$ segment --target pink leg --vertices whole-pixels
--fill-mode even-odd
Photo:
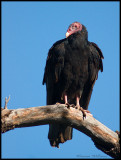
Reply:
[[[86,113],[88,113],[88,115],[93,116],[90,112],[91,111],[85,110],[81,107],[80,106],[79,101],[80,99],[77,95],[76,100],[76,109],[78,109],[82,111],[84,117],[86,117]]]
[[[64,94],[64,99],[65,103],[67,106],[67,108],[70,108],[70,104],[68,102],[67,96],[68,95]]]
[[[78,96],[76,98],[76,105],[79,106],[80,106],[79,101],[80,100]]]
[[[65,94],[64,93],[64,98],[65,104],[69,105],[68,104],[67,95]],[[57,102],[56,104],[61,104]]]
[[[65,93],[64,98],[65,104],[67,104],[68,103],[67,96]]]
[[[77,95],[76,100],[76,109],[80,109],[81,108],[79,102],[80,99]]]

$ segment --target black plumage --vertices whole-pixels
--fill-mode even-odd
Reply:
[[[70,25],[68,31],[67,38],[58,41],[50,48],[46,62],[45,71],[43,79],[43,84],[46,83],[47,95],[47,105],[55,104],[56,102],[73,104],[81,106],[83,109],[87,110],[91,96],[94,84],[98,77],[98,74],[99,70],[103,71],[103,66],[102,59],[104,58],[102,53],[100,49],[95,43],[91,42],[88,41],[88,33],[85,26],[79,23],[80,22],[75,22]],[[72,138],[72,127],[67,126],[63,124],[58,125],[56,124],[53,124],[49,125],[49,132],[48,137],[50,141],[51,146],[55,146],[58,147],[59,143],[63,143],[67,140],[73,139]]]

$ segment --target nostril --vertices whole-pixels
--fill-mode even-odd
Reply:
[[[77,29],[77,26],[74,27]]]

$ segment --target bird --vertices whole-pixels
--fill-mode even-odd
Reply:
[[[103,64],[102,59],[104,59],[103,53],[96,43],[88,41],[88,32],[85,26],[79,22],[76,21],[69,25],[66,34],[66,38],[59,40],[52,45],[48,52],[44,73],[42,85],[46,84],[47,101],[47,105],[50,105],[58,103],[62,103],[70,105],[70,104],[74,104],[76,109],[84,111],[83,113],[89,114],[88,108],[92,93],[93,89],[95,83],[98,78],[98,73],[99,71],[103,72]],[[67,141],[72,139],[73,133],[73,128],[64,124],[49,124],[49,128],[48,137],[51,146],[59,148],[59,144]]]

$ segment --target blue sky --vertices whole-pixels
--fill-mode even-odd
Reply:
[[[96,119],[114,131],[119,130],[119,2],[44,2],[36,2],[2,2],[2,50],[1,48],[2,54],[2,95],[1,100],[4,107],[5,97],[10,95],[11,98],[8,104],[8,108],[12,109],[34,107],[46,105],[46,87],[42,85],[42,82],[46,60],[49,48],[58,40],[65,38],[65,34],[69,25],[75,21],[78,21],[86,26],[88,33],[88,40],[97,44],[102,50],[104,57],[103,63],[104,67],[104,73],[99,72],[98,80],[96,81],[89,106],[89,110]],[[78,131],[74,129],[72,140],[60,145],[60,149],[50,147],[48,139],[48,125],[34,127],[18,128],[2,134],[2,158],[108,158],[110,157],[96,148],[90,138]]]

